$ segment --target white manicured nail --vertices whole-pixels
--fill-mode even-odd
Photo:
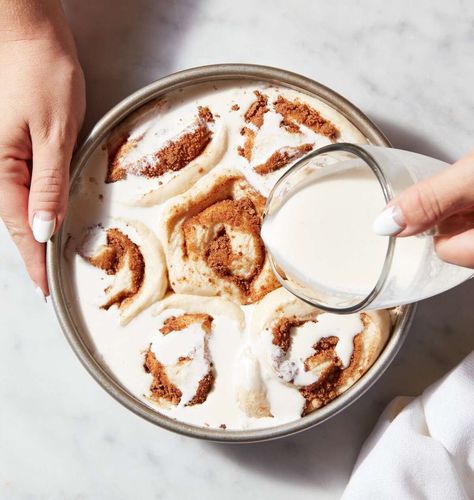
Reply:
[[[47,302],[46,297],[42,290],[39,286],[35,286],[35,291],[37,294],[42,300],[45,304]]]
[[[34,238],[40,243],[44,243],[48,241],[54,232],[55,226],[55,215],[50,212],[37,211],[33,218],[32,230]]]
[[[373,224],[372,228],[373,232],[378,235],[385,236],[392,236],[397,234],[405,228],[405,224],[402,222],[403,218],[401,213],[397,206],[390,206],[378,215]]]

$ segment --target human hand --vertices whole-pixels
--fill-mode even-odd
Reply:
[[[441,172],[408,188],[392,200],[388,207],[379,217],[377,221],[383,220],[386,231],[376,231],[380,234],[401,237],[415,235],[436,227],[435,246],[438,256],[444,261],[466,267],[474,268],[474,151]]]
[[[37,32],[29,29],[24,33],[0,31],[0,142],[0,214],[21,254],[31,278],[44,295],[48,295],[45,261],[45,243],[59,227],[64,217],[67,203],[70,159],[83,118],[85,106],[83,74],[76,57],[74,44],[66,25],[56,29],[48,25]]]

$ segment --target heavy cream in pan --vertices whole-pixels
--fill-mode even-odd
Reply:
[[[297,420],[327,404],[357,381],[374,362],[387,341],[391,326],[387,311],[368,312],[342,317],[326,313],[305,304],[281,288],[275,277],[260,233],[266,199],[277,179],[301,156],[319,147],[339,141],[365,143],[365,137],[341,114],[317,99],[286,88],[255,82],[228,81],[188,87],[149,103],[118,126],[91,157],[74,186],[65,227],[67,238],[64,254],[71,304],[87,333],[89,348],[119,383],[154,410],[177,420],[199,426],[226,429],[246,429],[270,427]]]

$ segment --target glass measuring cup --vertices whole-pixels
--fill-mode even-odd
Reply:
[[[334,239],[334,234],[353,231],[357,221],[348,226],[340,217],[334,219],[339,226],[335,232],[331,226],[331,215],[341,207],[350,214],[351,206],[345,206],[344,194],[353,195],[362,184],[356,182],[349,186],[341,184],[341,200],[334,186],[334,180],[342,180],[356,172],[370,182],[372,197],[377,196],[380,200],[379,210],[401,191],[446,167],[446,163],[419,154],[390,148],[342,143],[337,143],[319,149],[302,158],[283,175],[275,185],[267,200],[262,230],[262,234],[275,275],[282,285],[299,298],[321,309],[338,313],[352,313],[365,309],[380,309],[417,301],[448,290],[473,276],[474,270],[446,263],[438,258],[434,248],[433,233],[404,238],[378,236],[379,240],[375,240],[367,227],[361,228],[376,248],[368,247],[367,252],[351,249],[351,240]],[[295,195],[316,184],[323,187],[329,180],[334,197],[328,200],[328,209],[310,215],[319,231],[305,240],[298,240],[298,221],[279,217],[295,199]],[[336,283],[318,281],[318,252],[314,252],[315,261],[308,266],[308,252],[316,250],[318,245],[330,245],[332,240],[336,263],[330,263],[340,278]],[[351,282],[344,283],[344,275],[352,276],[355,270],[367,275],[367,280],[357,288]],[[282,248],[291,248],[292,240],[308,243],[308,248],[298,249],[295,242],[295,251],[282,252]],[[327,274],[328,268],[322,260],[319,268],[322,274]],[[307,230],[311,232],[312,222],[306,217]],[[367,202],[361,192],[360,204]],[[318,225],[318,217],[326,223]],[[371,214],[372,222],[378,213]],[[332,254],[329,247],[327,255]]]

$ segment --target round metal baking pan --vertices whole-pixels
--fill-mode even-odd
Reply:
[[[237,431],[205,428],[179,422],[159,413],[127,391],[100,362],[93,354],[68,299],[63,280],[62,251],[66,236],[61,229],[47,245],[47,261],[50,292],[56,314],[63,331],[73,350],[92,377],[114,398],[134,413],[163,428],[188,436],[219,442],[247,443],[284,437],[313,427],[327,420],[349,406],[360,397],[377,381],[393,360],[403,343],[414,315],[415,307],[411,305],[402,307],[388,343],[375,363],[357,383],[343,394],[322,408],[296,421],[269,428]],[[381,131],[357,108],[337,93],[319,83],[294,73],[270,67],[242,64],[221,64],[195,68],[179,72],[163,78],[139,90],[119,103],[98,122],[73,158],[71,185],[78,176],[93,152],[116,126],[131,113],[148,102],[174,90],[192,85],[219,80],[234,80],[239,79],[268,82],[288,87],[321,99],[343,115],[364,134],[373,145],[390,147],[390,143]]]

